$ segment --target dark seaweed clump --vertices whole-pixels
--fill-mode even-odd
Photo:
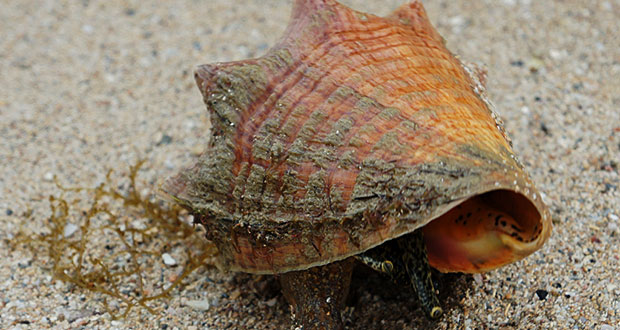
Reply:
[[[29,233],[22,228],[11,241],[13,248],[23,245],[30,250],[44,268],[49,269],[55,279],[68,283],[80,289],[95,293],[91,297],[101,302],[106,311],[113,319],[126,317],[134,307],[141,307],[151,313],[155,313],[154,300],[169,298],[174,289],[182,288],[184,279],[202,266],[209,266],[217,252],[213,244],[204,238],[204,232],[187,220],[189,216],[184,209],[158,199],[152,194],[141,196],[136,183],[137,174],[144,162],[139,161],[129,169],[126,188],[113,188],[112,171],[108,172],[105,182],[94,188],[67,188],[57,183],[62,192],[59,197],[49,196],[51,215],[41,233]],[[174,268],[162,266],[162,254],[176,250],[178,265]],[[69,200],[68,196],[80,194],[87,196],[86,204],[79,198]],[[164,269],[153,274],[157,266]],[[93,242],[105,242],[98,245]]]

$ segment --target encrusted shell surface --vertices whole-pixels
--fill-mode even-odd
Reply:
[[[421,4],[416,1],[402,6],[391,15],[383,18],[355,11],[332,0],[296,0],[289,25],[281,41],[260,58],[236,62],[211,64],[198,67],[194,75],[211,116],[212,130],[208,149],[195,165],[169,180],[164,188],[177,201],[188,208],[207,229],[207,237],[218,245],[223,265],[233,270],[255,273],[278,273],[307,268],[343,259],[420,228],[435,220],[435,229],[451,225],[440,223],[440,217],[470,198],[481,195],[514,217],[520,228],[518,238],[502,245],[503,256],[484,261],[473,260],[460,265],[444,259],[429,241],[429,262],[442,271],[483,271],[522,258],[539,248],[550,234],[551,226],[548,211],[511,149],[511,145],[485,96],[478,77],[447,50],[441,37],[430,24]]]

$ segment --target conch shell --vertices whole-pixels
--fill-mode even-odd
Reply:
[[[212,128],[208,148],[195,165],[169,180],[163,189],[195,215],[195,219],[207,228],[207,237],[218,245],[223,265],[233,270],[255,273],[279,273],[304,269],[345,259],[422,227],[427,244],[429,263],[440,271],[480,272],[523,258],[539,248],[549,236],[552,226],[547,208],[513,152],[502,125],[486,97],[478,75],[447,50],[443,40],[429,22],[421,4],[416,1],[402,6],[386,18],[358,12],[330,0],[295,0],[291,21],[282,39],[262,57],[243,61],[202,65],[195,70],[195,78],[211,116]]]

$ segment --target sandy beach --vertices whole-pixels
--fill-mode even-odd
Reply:
[[[169,298],[150,302],[154,314],[137,307],[124,319],[112,320],[102,304],[104,296],[54,279],[46,255],[36,256],[22,244],[15,246],[10,243],[20,230],[40,234],[50,227],[49,195],[62,195],[54,179],[68,186],[94,187],[105,181],[107,171],[114,170],[110,184],[126,188],[127,169],[139,159],[146,159],[138,178],[144,193],[155,192],[163,180],[192,162],[204,149],[211,122],[193,78],[193,70],[198,64],[245,59],[262,55],[278,40],[287,24],[292,1],[211,0],[135,1],[6,1],[0,13],[0,285],[0,329],[286,329],[291,313],[273,277],[219,272],[215,267],[202,267],[188,277],[181,288],[173,290]],[[375,274],[355,274],[351,300],[344,313],[347,329],[583,329],[620,330],[620,37],[620,1],[444,0],[423,0],[430,19],[447,42],[447,47],[466,61],[484,64],[488,71],[488,93],[503,121],[516,151],[551,211],[554,227],[551,237],[539,251],[519,262],[478,276],[456,275],[444,276],[445,288],[440,296],[447,312],[438,322],[425,319],[412,293],[400,292]],[[341,0],[349,7],[381,16],[387,15],[406,0]],[[149,277],[169,284],[181,270],[165,260],[144,268]],[[104,236],[92,237],[102,256],[112,253]],[[178,260],[182,254],[180,247],[154,242]],[[74,193],[84,200],[77,208],[82,211],[89,194]]]

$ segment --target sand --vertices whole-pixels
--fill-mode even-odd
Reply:
[[[52,178],[70,185],[93,186],[103,181],[108,168],[122,172],[139,157],[148,159],[140,178],[150,188],[185,165],[203,149],[210,122],[191,76],[195,64],[235,60],[261,55],[283,33],[292,3],[284,0],[244,1],[94,1],[5,1],[0,12],[0,234],[0,328],[107,329],[281,329],[287,327],[290,311],[272,278],[222,273],[212,267],[191,275],[188,287],[174,291],[171,300],[156,302],[157,315],[137,311],[125,319],[112,321],[100,304],[101,297],[54,280],[44,263],[22,247],[10,248],[7,241],[23,226],[36,232],[44,230],[50,213],[47,196],[60,193]],[[449,276],[442,298],[448,308],[440,322],[426,322],[410,292],[398,292],[376,276],[356,278],[351,305],[344,311],[348,329],[620,329],[620,77],[620,2],[616,0],[566,1],[505,0],[499,1],[426,1],[425,5],[433,23],[448,42],[448,47],[467,61],[487,64],[489,93],[514,142],[514,147],[552,211],[555,229],[545,247],[521,262],[478,276]],[[343,2],[357,9],[381,15],[387,14],[403,0],[351,0]]]

